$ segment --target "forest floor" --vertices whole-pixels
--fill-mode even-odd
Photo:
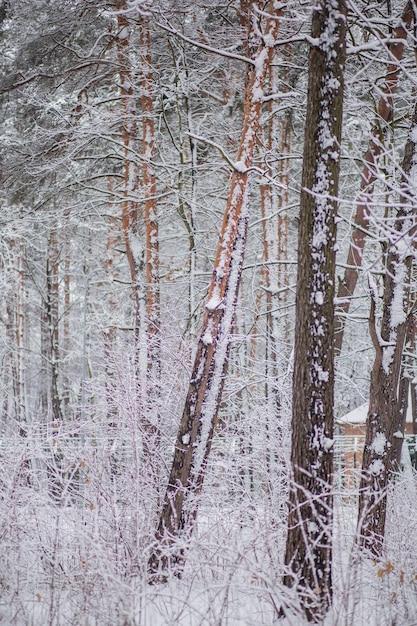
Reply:
[[[265,626],[275,624],[282,601],[294,608],[293,614],[280,622],[281,626],[302,626],[303,620],[297,612],[296,603],[282,583],[286,522],[285,493],[273,500],[261,494],[223,492],[217,480],[207,481],[194,533],[186,548],[186,565],[181,580],[172,575],[166,584],[148,585],[146,573],[147,559],[155,522],[145,492],[134,495],[127,484],[123,501],[115,497],[110,484],[105,485],[105,475],[97,473],[86,486],[82,503],[54,506],[44,492],[15,479],[12,469],[14,459],[2,457],[1,475],[8,487],[0,501],[0,624],[7,626]],[[358,495],[343,488],[335,492],[333,575],[334,608],[325,621],[325,626],[417,626],[417,476],[411,466],[391,484],[388,500],[388,518],[383,558],[377,561],[358,556],[354,542]],[[127,474],[117,480],[128,481]]]

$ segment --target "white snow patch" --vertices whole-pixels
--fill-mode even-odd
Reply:
[[[377,454],[381,456],[384,454],[386,447],[387,441],[386,436],[382,433],[378,432],[380,433],[377,433],[371,445],[371,449]]]
[[[308,521],[307,524],[307,528],[309,533],[312,534],[317,533],[319,529],[319,528],[316,522],[312,521]]]
[[[374,476],[378,476],[379,475],[383,472],[384,468],[384,465],[381,459],[375,459],[370,465],[369,469],[370,473]]]
[[[395,284],[392,302],[391,303],[391,318],[390,323],[391,329],[394,329],[405,321],[407,316],[406,312],[404,309],[404,284],[406,279],[407,269],[406,265],[400,261],[396,266],[394,280]]]
[[[244,162],[242,161],[236,161],[234,165],[235,170],[241,173],[245,173],[247,170],[247,168]]]
[[[213,339],[210,331],[208,330],[207,329],[201,339],[204,344],[204,345],[209,346],[207,345],[212,345],[213,341]]]
[[[386,375],[388,375],[389,374],[390,366],[391,365],[394,353],[394,345],[389,345],[384,347],[383,346],[382,365],[383,369]]]
[[[323,292],[320,291],[316,291],[315,296],[315,302],[319,305],[323,305],[324,301],[324,297]]]
[[[206,309],[210,311],[212,311],[218,309],[222,307],[222,303],[223,301],[218,292],[218,289],[216,288],[206,304]]]
[[[334,443],[334,439],[328,438],[329,437],[324,437],[323,440],[323,446],[326,451],[328,451],[333,447]]]
[[[259,87],[255,88],[254,89],[252,95],[252,99],[254,102],[259,101],[263,101],[264,95],[263,89]]]

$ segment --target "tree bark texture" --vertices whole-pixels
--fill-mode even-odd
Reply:
[[[350,309],[350,303],[357,283],[365,246],[374,184],[377,178],[377,168],[379,159],[384,148],[384,140],[393,110],[393,100],[401,71],[401,62],[408,33],[414,14],[415,2],[409,0],[404,8],[399,25],[393,30],[391,43],[388,45],[389,59],[387,66],[386,76],[378,106],[374,130],[365,157],[356,212],[349,250],[343,277],[339,282],[337,292],[337,310],[335,326],[335,350],[338,355],[342,348],[346,318]]]
[[[223,387],[246,240],[249,205],[250,168],[260,127],[263,99],[263,88],[269,65],[272,59],[280,22],[281,9],[274,7],[274,2],[270,2],[270,17],[267,21],[252,64],[248,65],[240,145],[226,205],[202,326],[184,408],[177,436],[173,462],[156,535],[156,547],[148,562],[151,580],[165,580],[170,566],[174,566],[177,576],[181,574],[184,556],[182,551],[175,546],[175,540],[181,532],[189,537],[198,507],[198,496],[202,488]],[[258,11],[264,9],[264,3],[259,0],[253,3],[253,20],[260,20]]]
[[[372,298],[370,320],[370,330],[376,353],[371,375],[369,409],[360,488],[358,525],[358,536],[360,544],[377,556],[381,554],[384,536],[386,516],[386,492],[389,476],[396,467],[396,453],[395,436],[401,427],[399,420],[401,406],[400,371],[408,327],[411,322],[409,309],[411,268],[415,251],[413,240],[416,228],[417,212],[417,200],[413,190],[417,167],[416,133],[417,129],[417,107],[404,153],[402,186],[399,207],[393,227],[388,229],[386,245],[383,303],[381,324],[379,329],[375,313],[378,295],[376,285],[371,285]]]
[[[342,115],[345,50],[346,12],[344,0],[322,0],[314,9],[312,21],[312,43],[309,59],[309,77],[300,208],[293,389],[291,465],[293,482],[290,489],[287,540],[285,560],[288,572],[284,578],[284,584],[295,589],[307,621],[318,622],[324,618],[332,599],[332,505],[333,437],[334,349],[334,310],[336,221]]]
[[[131,32],[131,25],[125,13],[119,13],[117,17],[118,32],[116,41],[117,47],[117,59],[119,64],[120,92],[122,111],[122,138],[124,149],[124,187],[123,191],[124,199],[122,205],[122,227],[132,286],[132,290],[134,314],[134,328],[136,344],[139,345],[140,327],[142,315],[141,310],[139,278],[140,270],[140,244],[138,236],[138,225],[139,211],[137,197],[139,186],[139,175],[138,166],[135,157],[137,145],[137,136],[138,132],[137,121],[136,97],[134,91],[134,79],[130,56]],[[117,7],[120,10],[126,10],[126,0],[119,0]]]
[[[157,193],[156,178],[154,169],[155,147],[155,133],[153,103],[153,76],[151,50],[150,34],[145,18],[140,21],[140,44],[141,78],[142,90],[141,94],[142,116],[142,154],[143,162],[142,166],[145,216],[145,274],[146,296],[146,319],[149,356],[148,361],[148,367],[155,365],[159,369],[160,298],[159,289],[159,249],[157,207]]]
[[[132,286],[132,297],[133,301],[136,371],[143,454],[153,487],[157,489],[160,464],[160,431],[157,404],[160,369],[160,304],[159,281],[159,249],[156,176],[154,168],[155,146],[155,136],[153,102],[153,77],[150,34],[145,18],[139,19],[139,52],[140,70],[136,72],[132,39],[133,22],[128,16],[126,0],[119,0],[118,9],[122,10],[117,17],[118,32],[117,41],[117,55],[119,64],[120,90],[123,117],[122,136],[124,151],[124,182],[122,210],[122,227]],[[139,146],[138,126],[140,118],[142,133],[141,140],[142,182],[138,163]],[[136,87],[137,72],[140,79],[141,90],[139,98]],[[137,113],[137,100],[141,104],[141,119]],[[143,203],[138,200],[138,191],[142,191]]]

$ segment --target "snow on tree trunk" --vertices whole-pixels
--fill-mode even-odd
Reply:
[[[346,17],[344,0],[322,0],[316,4],[312,20],[312,40],[309,61],[309,76],[300,213],[293,389],[292,432],[292,481],[289,500],[288,529],[285,563],[288,569],[284,579],[284,584],[295,590],[307,621],[321,621],[331,603],[332,593],[332,496],[333,450],[334,332],[334,304],[336,219],[342,115]]]
[[[160,461],[159,447],[160,435],[159,421],[155,405],[158,394],[150,391],[150,381],[158,386],[160,369],[160,350],[159,253],[156,184],[156,178],[153,165],[155,146],[155,135],[153,113],[153,78],[149,31],[144,19],[139,19],[140,65],[141,93],[139,99],[136,86],[135,53],[132,41],[134,20],[130,19],[129,4],[124,0],[119,0],[117,18],[118,31],[116,41],[120,83],[120,95],[123,125],[122,130],[124,169],[124,183],[122,209],[122,228],[132,287],[136,370],[139,412],[138,420],[141,430],[143,455],[152,487],[157,490]],[[142,182],[136,158],[138,150],[138,119],[137,100],[141,103],[142,137]],[[144,201],[142,205],[138,198],[141,181]]]
[[[240,145],[233,173],[218,246],[196,354],[184,408],[177,436],[173,462],[164,499],[156,536],[157,544],[149,560],[151,580],[165,580],[169,567],[173,565],[177,574],[181,574],[184,556],[182,551],[173,544],[181,532],[189,537],[198,508],[198,497],[202,488],[224,382],[237,297],[241,275],[246,239],[249,210],[249,194],[250,170],[257,136],[259,132],[263,100],[263,88],[269,65],[272,59],[280,22],[281,10],[271,1],[270,6],[271,18],[267,20],[266,27],[252,64],[248,65]],[[259,0],[252,5],[253,21],[259,18],[257,11],[264,10],[264,4]]]
[[[362,260],[366,239],[366,232],[370,215],[369,208],[371,203],[373,186],[377,178],[377,165],[384,146],[384,140],[393,109],[393,100],[401,70],[400,64],[403,54],[408,32],[414,13],[414,5],[413,1],[408,1],[403,11],[399,25],[393,30],[391,42],[388,46],[389,60],[387,67],[385,82],[378,105],[375,130],[371,138],[364,160],[365,164],[362,174],[359,197],[354,221],[355,227],[353,231],[344,274],[338,285],[337,296],[338,305],[335,326],[335,346],[336,354],[340,353],[342,347],[346,318],[349,312],[351,298],[355,290],[358,278],[358,271],[362,264]]]
[[[390,473],[396,468],[395,437],[402,435],[398,430],[398,419],[400,407],[399,380],[410,312],[409,308],[411,272],[414,250],[413,237],[416,229],[417,203],[414,180],[417,174],[417,112],[416,108],[404,155],[400,202],[394,226],[388,229],[386,245],[383,301],[381,325],[378,329],[375,311],[378,296],[376,286],[371,283],[371,304],[370,329],[376,354],[371,374],[369,407],[359,500],[358,535],[360,544],[376,555],[380,556],[384,537],[386,514],[386,489]]]
[[[142,125],[142,163],[144,202],[145,239],[145,288],[146,310],[146,344],[147,358],[146,389],[142,393],[143,400],[147,403],[147,431],[144,440],[145,457],[150,461],[154,484],[159,486],[159,475],[160,457],[159,451],[160,439],[160,430],[158,408],[155,404],[159,394],[160,372],[160,302],[159,279],[159,236],[157,206],[157,193],[156,178],[153,164],[155,156],[155,134],[153,100],[153,75],[150,32],[146,20],[142,18],[139,25],[140,39]]]

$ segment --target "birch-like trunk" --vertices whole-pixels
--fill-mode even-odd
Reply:
[[[233,172],[207,301],[205,306],[203,322],[186,400],[177,436],[173,462],[164,499],[156,536],[157,544],[149,560],[149,571],[153,581],[166,579],[170,565],[174,566],[176,573],[180,576],[184,557],[181,549],[175,546],[175,539],[184,531],[187,538],[191,532],[198,507],[198,497],[202,488],[223,388],[237,297],[240,282],[246,238],[249,208],[249,194],[250,172],[257,134],[260,129],[264,83],[273,54],[280,22],[281,11],[272,0],[269,4],[270,14],[252,64],[248,65],[243,116],[243,128],[235,168]],[[259,0],[252,4],[253,20],[260,20],[258,11],[264,10],[264,3]]]
[[[378,329],[375,312],[377,300],[376,286],[371,284],[371,303],[370,330],[376,354],[371,376],[369,409],[359,497],[358,538],[360,544],[377,556],[381,554],[385,530],[386,512],[386,490],[390,474],[395,467],[394,437],[398,429],[398,416],[400,407],[399,382],[402,359],[407,333],[409,310],[411,267],[415,251],[413,243],[417,220],[417,200],[414,189],[417,172],[417,106],[404,154],[402,187],[400,201],[394,226],[388,233],[385,258],[384,288],[381,325]]]
[[[287,542],[285,560],[287,568],[283,583],[296,591],[298,601],[307,621],[322,622],[332,600],[333,436],[334,348],[334,304],[336,220],[341,137],[345,51],[346,13],[344,0],[321,0],[314,9],[312,21],[312,41],[309,59],[309,77],[303,161],[302,189],[300,201],[300,214],[294,359],[291,462],[292,468],[292,483],[290,487]],[[285,602],[282,611],[287,613]]]

